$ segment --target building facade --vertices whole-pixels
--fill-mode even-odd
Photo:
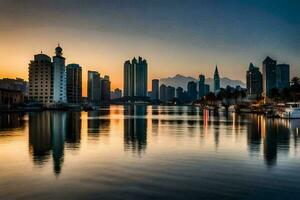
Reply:
[[[195,101],[197,98],[197,86],[196,82],[192,81],[190,81],[189,83],[188,81],[187,89],[189,101]]]
[[[38,54],[34,56],[34,60],[31,60],[29,64],[29,100],[35,102],[37,102],[45,104],[52,104],[53,102],[53,71],[51,59],[50,57],[44,54]]]
[[[109,102],[110,100],[110,93],[111,83],[109,77],[110,76],[105,75],[104,78],[101,78],[101,101],[105,102]]]
[[[88,99],[89,103],[98,104],[100,104],[101,100],[101,83],[100,76],[99,72],[95,71],[88,71]]]
[[[263,61],[263,96],[267,97],[271,95],[272,88],[273,89],[277,87],[277,83],[276,78],[277,80],[276,71],[276,60],[271,59],[269,56]]]
[[[134,57],[131,62],[129,60],[124,63],[124,96],[127,97],[146,97],[147,95],[148,69],[148,65],[146,60],[139,57],[138,60]]]
[[[159,80],[157,79],[153,79],[152,82],[152,97],[150,97],[154,100],[158,100],[159,98]]]
[[[70,64],[66,66],[67,80],[67,102],[69,103],[73,103],[77,104],[81,103],[82,99],[82,69],[80,65],[76,64]]]
[[[168,86],[166,90],[166,100],[167,102],[172,101],[175,97],[175,87],[169,86]]]
[[[28,82],[23,79],[19,78],[14,79],[8,78],[2,78],[4,79],[0,79],[0,88],[5,89],[19,91],[21,91],[24,96],[28,96]]]
[[[5,107],[2,106],[9,106],[18,105],[22,103],[24,103],[24,96],[22,92],[21,91],[13,90],[4,89],[0,88],[0,109]]]
[[[286,64],[278,64],[276,67],[276,84],[279,91],[281,91],[285,88],[291,87],[290,86],[290,65]]]
[[[164,84],[163,83],[160,87],[159,92],[160,90],[160,93],[159,98],[161,102],[166,102],[167,100],[167,86]]]
[[[66,80],[66,76],[65,59],[62,55],[62,48],[58,45],[55,50],[55,54],[56,54],[53,58],[53,102],[56,103],[67,103],[67,99]]]
[[[198,92],[199,96],[198,94],[199,99],[203,98],[206,94],[205,91],[205,76],[201,74],[200,76],[199,74],[199,81],[198,88]]]
[[[118,88],[115,89],[115,90],[111,92],[111,99],[118,99],[122,97],[122,90]]]
[[[214,93],[217,94],[220,90],[220,78],[218,70],[218,67],[216,66],[214,74]]]
[[[252,96],[257,97],[261,95],[262,91],[262,76],[261,72],[260,72],[258,67],[256,67],[251,63],[250,63],[248,71],[246,73],[246,78],[247,94],[248,96]]]

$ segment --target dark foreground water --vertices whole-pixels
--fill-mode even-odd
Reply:
[[[133,107],[113,106],[98,111],[84,112],[38,112],[22,114],[0,114],[0,199],[151,199],[300,199],[300,138],[299,134],[300,122],[296,120],[290,121],[278,119],[274,120],[255,115],[242,115],[218,113],[211,113],[190,107],[154,107],[137,106]]]

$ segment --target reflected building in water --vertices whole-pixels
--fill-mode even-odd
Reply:
[[[78,144],[80,141],[81,124],[80,121],[80,113],[78,113],[53,111],[51,112],[37,112],[29,113],[29,135],[30,153],[32,154],[34,162],[38,165],[42,165],[49,160],[51,154],[52,152],[53,164],[55,174],[60,174],[62,166],[64,160],[64,156],[65,142]]]
[[[139,154],[143,151],[145,151],[147,143],[147,119],[146,115],[147,111],[147,106],[141,105],[132,105],[130,106],[125,106],[124,109],[124,139],[125,151],[130,150],[134,153],[139,153]]]
[[[88,136],[91,138],[97,138],[101,135],[99,134],[105,134],[109,133],[110,127],[110,107],[105,107],[107,108],[101,108],[101,111],[97,110],[88,112]]]
[[[289,127],[284,122],[284,120],[278,119],[267,119],[262,116],[252,116],[252,119],[248,126],[248,144],[250,153],[254,155],[257,154],[258,156],[261,148],[261,144],[263,144],[262,148],[264,159],[267,166],[272,166],[276,165],[277,161],[278,154],[289,154],[290,137],[291,131]]]
[[[20,113],[1,113],[0,116],[0,132],[1,130],[14,129],[20,128],[23,129],[24,127],[24,119],[23,121],[24,114]]]

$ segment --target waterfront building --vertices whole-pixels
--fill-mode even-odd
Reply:
[[[205,76],[201,74],[200,73],[199,78],[198,90],[199,96],[198,94],[199,98],[200,99],[205,96],[206,92],[205,94],[205,88],[206,90],[205,85]]]
[[[49,104],[53,103],[53,92],[52,75],[53,73],[51,59],[50,57],[46,55],[41,53],[41,54],[34,55],[34,60],[31,60],[29,64],[29,100],[32,101],[39,102],[45,104]]]
[[[89,103],[98,104],[100,103],[101,99],[101,85],[100,76],[99,72],[95,71],[88,71],[88,99]]]
[[[5,89],[0,88],[0,109],[3,108],[10,108],[7,106],[17,105],[23,103],[24,103],[24,96],[22,92],[17,90],[13,90]]]
[[[205,95],[207,95],[210,91],[210,85],[209,84],[205,84]]]
[[[276,83],[277,87],[281,92],[284,88],[288,88],[290,85],[290,65],[286,64],[278,64],[276,67]]]
[[[187,90],[189,101],[195,101],[197,98],[197,86],[196,82],[192,81],[190,81],[189,83],[188,81]]]
[[[23,79],[19,78],[14,79],[10,78],[2,78],[4,79],[0,79],[0,88],[3,89],[18,91],[21,91],[24,96],[28,96],[28,82]]]
[[[184,91],[182,87],[177,87],[176,90],[176,98],[180,100],[184,99],[183,98],[183,93]]]
[[[70,64],[66,66],[67,78],[67,102],[69,103],[73,103],[77,104],[81,103],[82,97],[82,67],[77,64]]]
[[[152,82],[152,93],[151,98],[154,100],[158,100],[159,98],[159,80],[157,79],[153,79]]]
[[[115,89],[115,90],[111,92],[111,99],[118,99],[122,97],[122,90],[121,90],[118,88]]]
[[[172,101],[175,97],[175,88],[171,86],[168,86],[166,92],[166,100],[167,102]]]
[[[277,87],[277,83],[276,78],[277,80],[276,71],[276,60],[271,59],[268,55],[265,60],[263,62],[263,94],[266,98],[267,97],[271,95],[272,88],[273,89]]]
[[[218,70],[218,67],[216,66],[214,74],[214,93],[217,94],[220,90],[220,78]]]
[[[146,60],[139,57],[138,60],[134,57],[131,62],[129,60],[124,63],[124,96],[127,97],[146,97],[147,95],[147,89],[148,65]]]
[[[167,100],[167,86],[164,84],[161,85],[159,90],[160,94],[159,98],[161,102],[166,102]]]
[[[67,98],[66,81],[66,76],[65,59],[62,55],[62,48],[58,45],[55,50],[55,54],[56,54],[53,58],[53,102],[56,103],[65,103],[67,102]]]
[[[251,63],[250,63],[248,71],[246,73],[246,77],[247,95],[250,97],[255,97],[255,98],[261,95],[262,91],[262,76],[261,72],[260,72],[258,67],[256,67]]]
[[[110,76],[105,75],[104,78],[101,78],[101,101],[105,102],[109,102],[110,100],[110,93],[111,83],[109,77]]]

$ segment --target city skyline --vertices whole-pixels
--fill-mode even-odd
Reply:
[[[83,95],[86,96],[87,70],[93,70],[98,71],[102,74],[108,74],[111,78],[112,88],[122,88],[122,71],[123,61],[129,58],[140,55],[147,58],[149,68],[149,80],[180,74],[195,77],[201,72],[207,77],[212,77],[216,63],[222,70],[222,77],[228,77],[246,82],[244,73],[248,68],[250,62],[262,69],[261,62],[267,55],[281,63],[289,63],[291,67],[291,75],[300,73],[298,56],[299,50],[299,16],[293,9],[297,8],[298,2],[292,1],[287,5],[283,2],[273,0],[272,4],[264,3],[231,2],[227,3],[222,2],[190,1],[183,5],[179,2],[171,4],[167,1],[163,2],[154,1],[142,3],[138,1],[119,2],[77,1],[79,5],[66,1],[59,3],[52,1],[41,4],[30,1],[23,3],[5,0],[0,2],[5,10],[1,9],[0,20],[1,27],[0,34],[1,42],[0,53],[5,59],[0,59],[0,78],[8,77],[12,78],[19,77],[28,80],[27,71],[28,61],[36,54],[41,51],[48,55],[53,55],[53,49],[59,41],[63,48],[67,63],[79,63],[83,69]],[[140,44],[133,48],[128,48],[133,41]],[[13,9],[17,10],[17,14],[12,16],[8,11]],[[36,13],[28,13],[29,8],[35,9]],[[184,12],[191,12],[189,16],[184,16]],[[90,20],[88,24],[84,24],[86,20]],[[148,90],[152,84],[148,82]],[[169,69],[176,70],[173,74]],[[189,21],[193,16],[194,22]],[[143,10],[145,15],[140,14]],[[173,9],[168,10],[167,6]],[[59,28],[59,33],[55,30]]]

